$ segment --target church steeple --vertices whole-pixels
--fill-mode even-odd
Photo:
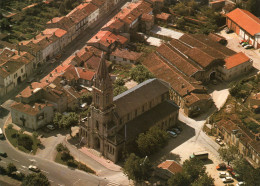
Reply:
[[[112,105],[113,101],[113,90],[112,81],[108,72],[107,65],[106,67],[105,56],[103,52],[102,54],[99,66],[97,71],[94,77],[93,92],[93,102],[95,107],[100,109],[103,110],[107,108]]]
[[[98,80],[103,80],[103,81],[107,79],[108,78],[110,78],[107,67],[105,61],[105,56],[103,52],[102,51],[101,59],[98,69],[97,73],[95,74],[96,78],[100,79]]]

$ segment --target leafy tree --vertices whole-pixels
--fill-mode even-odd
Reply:
[[[131,69],[130,74],[131,78],[135,81],[139,83],[140,83],[148,79],[154,78],[153,77],[153,76],[145,67],[141,65],[137,65],[137,66]]]
[[[209,186],[214,186],[214,178],[213,178],[207,174],[202,175],[200,178],[198,178],[193,184],[192,182],[192,186],[206,186],[204,185]]]
[[[221,158],[223,160],[228,162],[228,166],[233,160],[235,160],[238,155],[237,152],[238,154],[238,150],[236,146],[230,146],[228,147],[220,148],[218,151]]]
[[[36,186],[34,185],[41,186],[49,186],[50,184],[50,183],[45,175],[41,173],[33,173],[28,175],[23,179],[22,186]]]
[[[232,163],[236,172],[240,175],[241,179],[245,181],[247,184],[248,185],[260,185],[260,180],[259,176],[260,174],[260,169],[254,169],[244,158],[242,159],[240,158],[236,158]]]
[[[143,181],[148,179],[152,170],[152,167],[147,157],[142,159],[134,154],[135,153],[131,153],[126,160],[123,167],[124,175],[125,173],[128,177],[128,178],[133,180],[137,182]]]
[[[171,186],[186,186],[190,185],[190,182],[188,176],[184,173],[177,173],[173,175],[168,181],[168,185]]]
[[[37,138],[38,137],[38,133],[36,132],[34,132],[32,133],[34,138]]]
[[[179,18],[178,19],[176,22],[178,28],[180,29],[184,29],[185,23],[185,21],[183,17]]]
[[[7,18],[3,18],[1,22],[1,31],[8,30],[10,30],[11,26],[10,28],[10,23]]]
[[[178,14],[184,16],[188,16],[189,14],[189,7],[187,7],[184,3],[180,2],[182,3],[177,3],[176,5],[172,7],[172,10]]]
[[[81,103],[87,103],[89,106],[92,102],[92,94],[90,93],[86,93],[82,95],[80,99],[81,99]]]
[[[65,15],[66,14],[66,10],[64,5],[65,4],[61,3],[59,8],[59,12],[61,15]]]
[[[72,4],[71,0],[65,0],[65,7],[67,10],[71,10],[72,8]]]
[[[183,172],[187,174],[191,183],[192,183],[196,180],[201,176],[203,176],[206,172],[206,168],[203,164],[203,162],[195,158],[192,158],[194,159],[186,160],[184,161],[183,166]]]
[[[257,0],[248,0],[246,4],[246,9],[252,13],[256,15],[259,8],[257,5],[258,5]]]
[[[149,155],[155,152],[160,148],[164,146],[167,142],[168,138],[167,132],[163,130],[156,126],[155,126],[151,128],[144,134],[145,133],[141,133],[138,137],[136,141],[139,151],[144,155]]]
[[[60,121],[63,127],[65,128],[69,128],[74,125],[78,123],[79,117],[75,112],[71,112],[66,115],[63,115],[61,121]]]
[[[114,96],[116,96],[128,90],[127,87],[123,86],[116,86],[113,91]]]
[[[8,173],[6,174],[10,174],[16,171],[17,171],[17,170],[16,166],[12,163],[9,163],[7,166],[6,172]]]
[[[70,160],[74,160],[73,155],[72,157],[69,151],[62,151],[61,154],[61,159],[66,162]]]
[[[33,141],[30,136],[26,135],[20,135],[18,138],[18,145],[19,145],[30,151],[32,150],[33,142]]]
[[[62,118],[62,114],[58,112],[56,112],[54,116],[53,121],[54,125],[60,128],[62,127],[61,124],[61,122],[60,122]]]
[[[13,128],[13,124],[8,124],[8,129],[12,129]]]
[[[120,77],[116,79],[114,83],[116,86],[124,86],[125,84],[124,80],[122,79],[124,78],[120,78]]]

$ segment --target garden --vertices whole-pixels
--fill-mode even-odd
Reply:
[[[25,134],[24,135],[24,130],[22,129],[18,131],[19,130],[14,129],[12,124],[9,124],[7,128],[5,130],[6,137],[13,146],[26,153],[30,153],[35,154],[37,150],[41,143],[39,139],[38,140],[38,135],[35,131],[32,136]]]

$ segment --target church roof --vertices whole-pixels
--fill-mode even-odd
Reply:
[[[179,109],[179,108],[174,102],[170,100],[166,100],[158,105],[137,117],[129,122],[125,124],[126,130],[125,129],[125,128],[122,129],[118,132],[123,136],[125,136],[125,132],[126,132],[126,141],[132,141],[136,139],[137,135],[146,131],[153,126],[159,121],[160,121]]]
[[[159,79],[153,78],[155,79],[150,79],[145,81],[134,87],[113,98],[114,103],[116,106],[116,111],[120,118],[121,117],[129,113],[134,111],[135,109],[139,108],[146,103],[159,96],[169,91],[169,84]]]

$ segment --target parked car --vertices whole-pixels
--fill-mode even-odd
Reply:
[[[249,44],[249,45],[244,46],[245,49],[249,49],[253,48],[253,46]]]
[[[1,128],[0,129],[0,139],[5,139],[4,134]]]
[[[242,46],[243,47],[249,44],[248,42],[245,42],[241,44]]]
[[[40,170],[37,166],[31,165],[29,165],[28,169],[34,172],[40,172]]]
[[[1,152],[0,150],[0,156],[5,157],[7,157],[7,153],[5,152]]]
[[[180,130],[177,128],[173,128],[173,131],[178,134],[180,134]]]
[[[170,136],[175,138],[176,136],[177,138],[177,134],[175,132],[171,131],[167,131],[167,132]]]
[[[210,154],[206,151],[200,151],[198,152],[194,152],[192,153],[194,154],[190,155],[190,159],[197,158],[195,159],[204,160],[208,160],[208,155]]]
[[[229,173],[225,172],[219,172],[219,177],[222,178],[230,177]]]
[[[55,127],[52,125],[47,125],[47,128],[50,130],[55,130]]]
[[[224,163],[220,163],[217,167],[216,165],[216,169],[219,170],[226,170],[226,164]]]
[[[241,44],[247,42],[247,40],[242,40],[238,43]]]
[[[224,177],[226,178],[222,178],[222,182],[225,183],[229,183],[234,181],[232,177]]]
[[[235,185],[238,186],[244,186],[245,184],[245,182],[239,182]]]

